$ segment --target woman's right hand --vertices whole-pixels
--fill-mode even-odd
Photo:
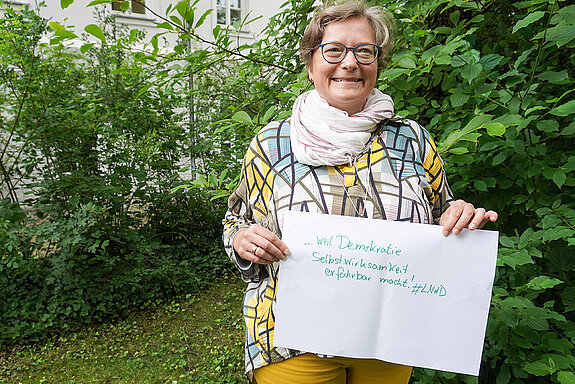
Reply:
[[[239,231],[236,235],[233,242],[233,247],[236,252],[242,259],[259,264],[270,264],[285,259],[289,252],[287,246],[279,237],[269,230],[258,224],[252,224],[249,228]]]

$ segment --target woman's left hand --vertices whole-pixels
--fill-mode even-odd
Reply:
[[[491,210],[487,211],[483,208],[475,208],[472,203],[468,203],[463,200],[457,200],[441,215],[440,224],[443,228],[442,232],[444,236],[448,236],[452,232],[457,235],[461,232],[463,228],[468,228],[471,230],[482,228],[488,221],[494,222],[497,220],[498,216],[497,212]]]

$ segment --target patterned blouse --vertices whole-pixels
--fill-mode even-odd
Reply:
[[[349,165],[315,167],[302,164],[295,159],[290,144],[290,119],[279,122],[274,122],[262,129],[252,141],[244,158],[241,178],[238,186],[228,201],[228,211],[224,220],[224,243],[226,251],[241,272],[242,278],[248,285],[244,300],[243,312],[246,324],[245,356],[246,372],[250,378],[253,370],[268,364],[281,361],[304,352],[274,346],[274,309],[279,263],[268,265],[255,264],[240,258],[233,250],[233,240],[238,231],[245,229],[253,223],[258,223],[281,237],[285,212],[291,210],[431,224],[438,223],[440,217],[453,200],[445,175],[442,161],[428,132],[414,121],[399,119],[382,123],[374,133],[365,149]]]

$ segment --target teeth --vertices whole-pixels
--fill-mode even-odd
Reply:
[[[359,82],[362,80],[360,79],[333,79],[334,81],[339,82]]]

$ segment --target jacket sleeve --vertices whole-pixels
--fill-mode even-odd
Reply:
[[[260,133],[252,141],[243,160],[240,180],[237,187],[228,199],[228,208],[223,223],[224,228],[223,235],[224,246],[227,254],[241,273],[243,281],[252,282],[259,280],[267,275],[267,270],[265,266],[250,262],[243,259],[233,250],[233,241],[238,232],[255,223],[259,224],[275,232],[275,227],[268,222],[269,205],[272,198],[272,189],[273,179],[270,175],[270,168],[269,161],[262,147]]]
[[[453,195],[446,178],[446,174],[443,163],[436,146],[430,135],[426,132],[422,146],[424,150],[424,160],[423,164],[428,183],[430,187],[426,192],[430,203],[432,207],[433,224],[439,224],[439,220],[441,216],[453,202]]]

